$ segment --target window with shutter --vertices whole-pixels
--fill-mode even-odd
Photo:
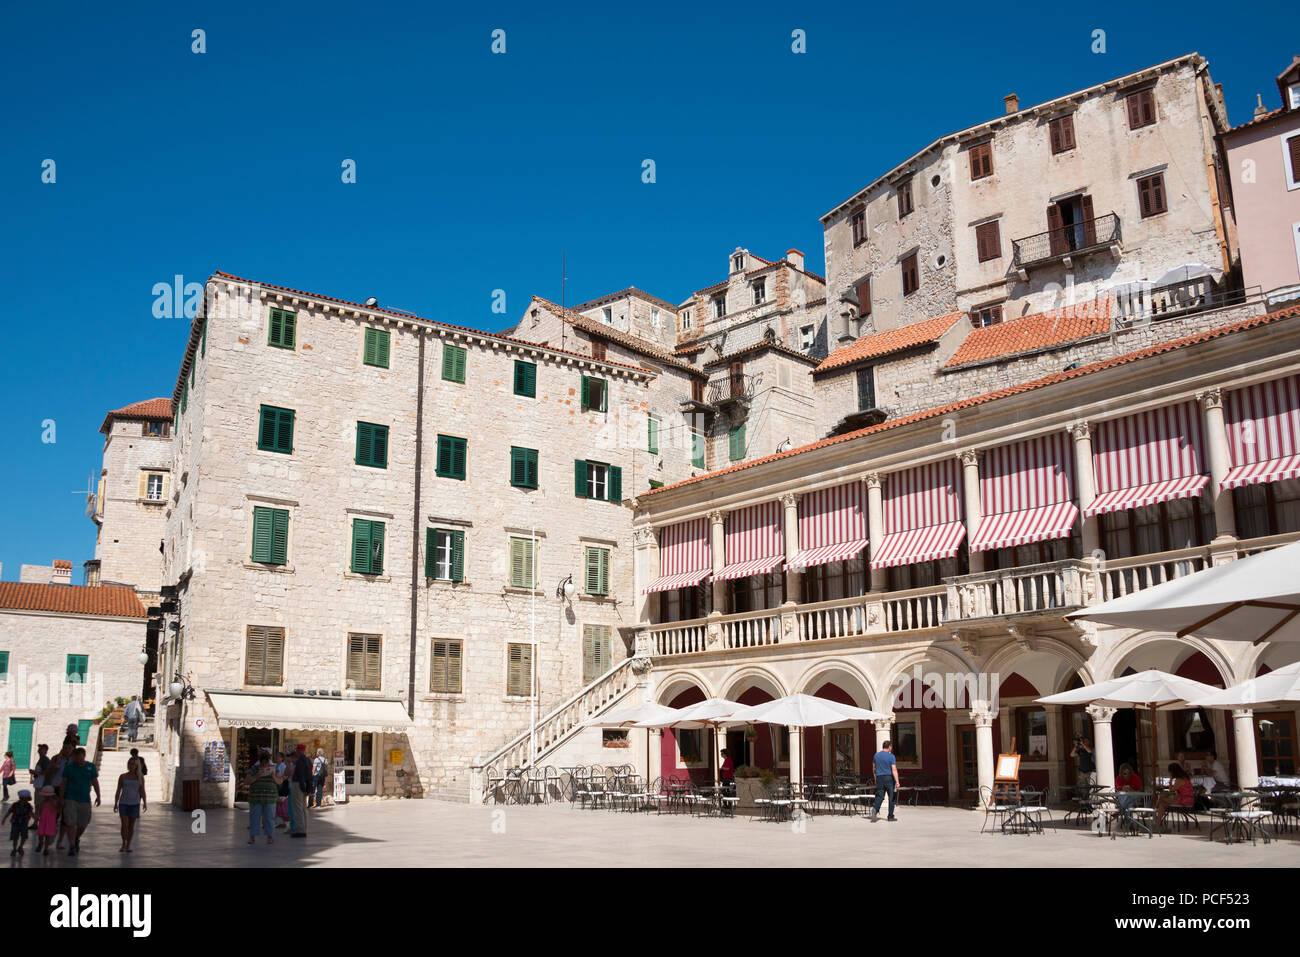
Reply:
[[[872,306],[871,285],[871,278],[868,277],[861,280],[857,285],[857,294],[859,306],[858,313],[860,317],[871,315]]]
[[[351,570],[355,574],[381,575],[383,571],[384,534],[385,527],[383,522],[361,519],[353,519]]]
[[[876,408],[876,401],[874,389],[874,369],[870,366],[862,366],[856,372],[858,396],[858,411],[865,411]]]
[[[1285,142],[1285,154],[1288,161],[1288,175],[1287,184],[1288,189],[1300,188],[1300,134],[1289,137]],[[1226,195],[1226,191],[1221,191],[1221,195]]]
[[[977,256],[979,262],[984,262],[1000,258],[1002,253],[1000,242],[1000,229],[998,220],[985,223],[976,226]]]
[[[609,494],[608,482],[609,478],[608,466],[602,463],[587,462],[585,470],[587,479],[586,498],[602,501],[608,500]]]
[[[659,450],[659,434],[660,422],[657,417],[650,415],[647,420],[647,427],[648,431],[647,436],[647,450],[652,454],[657,454]]]
[[[384,368],[389,368],[390,331],[366,327],[364,331],[363,350],[363,363],[367,365]]]
[[[1141,218],[1147,218],[1167,211],[1164,185],[1162,172],[1151,176],[1138,179],[1139,204]]]
[[[597,596],[607,596],[609,592],[609,571],[610,551],[606,548],[588,546],[584,548],[585,560],[585,590],[588,595]]]
[[[1049,127],[1049,137],[1051,153],[1056,154],[1072,150],[1075,146],[1074,135],[1073,113],[1050,120]]]
[[[584,411],[596,411],[603,412],[607,411],[607,382],[603,379],[585,376],[582,379],[582,407]]]
[[[247,626],[245,685],[278,686],[283,684],[283,666],[285,633],[283,628],[267,626]]]
[[[185,413],[187,409],[188,382],[183,382],[180,398],[180,412]]]
[[[744,422],[730,428],[728,433],[729,443],[729,454],[731,462],[744,460],[746,453],[746,426]]]
[[[910,214],[914,211],[912,187],[912,183],[910,179],[897,185],[896,190],[899,220]]]
[[[355,464],[379,468],[387,468],[388,426],[358,421],[357,426],[356,455]]]
[[[432,641],[430,691],[434,693],[457,694],[462,693],[462,672],[463,642],[459,640],[437,639]]]
[[[696,468],[705,468],[705,451],[706,445],[704,437],[698,430],[692,429],[690,433],[691,437],[692,466]]]
[[[512,447],[510,462],[510,484],[515,487],[528,488],[538,488],[538,450],[516,447]]]
[[[466,380],[466,374],[467,352],[464,348],[447,343],[443,345],[442,380],[464,384]]]
[[[511,587],[524,588],[535,588],[535,559],[534,540],[530,538],[510,537],[510,571],[509,583]]]
[[[610,627],[601,625],[584,625],[583,636],[583,685],[589,684],[605,673],[612,665],[612,636]]]
[[[347,685],[349,689],[375,691],[381,690],[381,636],[373,634],[349,634],[348,639],[347,672]]]
[[[467,459],[467,439],[458,437],[439,435],[437,442],[436,474],[441,477],[446,477],[461,480],[466,479]]]
[[[260,409],[260,424],[258,438],[258,449],[286,454],[292,454],[293,448],[294,410],[262,405]]]
[[[1133,130],[1154,124],[1157,118],[1154,91],[1149,88],[1129,94],[1126,99],[1128,116],[1129,128]]]
[[[970,177],[972,181],[986,177],[992,174],[993,166],[991,142],[984,142],[970,147],[969,151],[970,171]]]
[[[287,559],[287,535],[289,512],[286,510],[255,506],[253,513],[252,561],[266,564],[283,565]]]
[[[851,219],[852,241],[855,248],[865,242],[867,238],[866,219],[866,209],[860,209],[852,214]]]
[[[507,686],[506,692],[508,696],[529,697],[532,693],[532,649],[530,645],[521,643],[509,643],[508,650]]]
[[[270,310],[268,326],[268,344],[279,348],[294,349],[296,342],[296,313],[291,311],[272,307]]]
[[[8,667],[9,659],[9,651],[0,651],[0,680],[7,680],[9,671]]]
[[[591,354],[593,359],[600,361],[605,361],[607,357],[607,344],[604,340],[592,338],[591,343]]]
[[[914,293],[919,289],[919,278],[918,253],[913,253],[901,260],[902,291],[904,296]]]
[[[536,397],[536,363],[520,360],[514,360],[514,394],[529,397]]]
[[[74,683],[84,683],[88,672],[88,655],[82,654],[68,654],[66,658],[66,681]]]

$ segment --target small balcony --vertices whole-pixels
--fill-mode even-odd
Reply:
[[[708,405],[720,411],[729,412],[733,409],[748,409],[756,390],[759,377],[742,373],[733,372],[711,380],[707,385],[705,393],[705,400]]]
[[[1117,256],[1121,243],[1121,226],[1119,217],[1113,212],[1093,219],[1067,225],[1012,241],[1013,253],[1012,267],[1023,280],[1027,279],[1027,269],[1061,261],[1069,269],[1073,259],[1106,250]]]

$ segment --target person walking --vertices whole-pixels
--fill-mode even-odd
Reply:
[[[291,819],[290,837],[305,838],[307,834],[307,796],[313,789],[313,781],[311,763],[307,758],[305,744],[297,744],[292,776],[292,784],[290,797]]]
[[[730,755],[729,749],[723,748],[720,753],[723,759],[719,773],[720,781],[724,794],[728,796],[735,796],[736,792],[735,773],[735,767],[734,762]]]
[[[278,789],[282,779],[268,749],[262,749],[259,753],[259,760],[252,768],[247,779],[249,811],[249,844],[255,844],[256,836],[264,830],[269,844],[273,843],[275,826],[275,808],[278,802]]]
[[[43,791],[46,775],[50,762],[48,755],[48,744],[39,744],[37,750],[38,757],[33,767],[28,770],[32,778],[35,797],[35,809],[38,816],[43,800]]]
[[[78,724],[72,723],[65,728],[65,738],[63,742],[63,749],[68,755],[72,754],[70,748],[74,749],[80,745],[78,730]]]
[[[94,790],[96,807],[102,802],[97,769],[93,763],[86,761],[86,750],[78,746],[73,752],[71,762],[62,768],[61,796],[63,800],[63,831],[69,843],[69,856],[76,856],[79,852],[80,840],[91,820],[90,790]]]
[[[11,856],[23,856],[24,848],[32,818],[33,807],[31,801],[31,791],[22,788],[18,793],[18,801],[7,809],[0,819],[0,825],[12,816],[11,833],[11,839],[12,845]]]
[[[45,785],[50,786],[54,789],[54,802],[58,816],[57,821],[59,825],[56,831],[56,849],[61,851],[64,847],[64,831],[61,825],[64,803],[62,796],[62,778],[64,769],[69,759],[62,750],[50,758],[44,778]]]
[[[144,787],[144,780],[139,770],[139,759],[129,758],[126,772],[119,776],[114,799],[114,810],[119,814],[121,821],[122,846],[120,852],[131,853],[132,849],[130,845],[133,838],[135,826],[141,812],[147,810],[147,798]]]
[[[316,808],[322,807],[324,787],[328,771],[328,763],[323,749],[318,748],[312,764],[313,780],[313,788],[312,799]],[[312,801],[309,799],[308,806],[312,806]]]
[[[13,751],[5,751],[3,762],[0,762],[0,779],[3,785],[3,802],[9,802],[9,787],[16,784],[14,755]]]
[[[45,856],[50,856],[53,850],[57,834],[60,809],[59,801],[54,786],[45,783],[39,791],[39,809],[37,813],[38,837],[36,852]]]
[[[289,768],[284,752],[276,752],[275,767],[277,791],[277,799],[274,814],[277,828],[282,824],[286,829],[290,828],[291,821],[290,812],[290,784],[288,776]]]
[[[889,805],[887,821],[892,822],[897,820],[895,813],[897,792],[899,781],[896,758],[892,752],[892,743],[886,739],[877,753],[873,756],[873,762],[876,784],[876,795],[871,817],[873,824],[876,820],[887,793],[889,801]]]
[[[143,709],[139,702],[138,696],[133,696],[124,708],[124,716],[127,726],[128,742],[136,742],[138,729],[144,715]]]
[[[139,756],[139,748],[132,748],[129,753],[131,758],[137,761],[139,773],[142,779],[147,776],[148,772],[147,764],[143,757]]]

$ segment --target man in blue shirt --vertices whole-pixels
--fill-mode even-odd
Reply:
[[[876,795],[871,817],[872,823],[876,821],[885,797],[888,793],[889,800],[888,821],[892,822],[897,820],[895,816],[896,795],[899,782],[896,759],[892,752],[892,743],[886,739],[873,759],[876,787]]]

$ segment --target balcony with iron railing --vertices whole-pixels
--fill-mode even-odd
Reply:
[[[738,403],[748,404],[754,396],[758,382],[758,376],[732,372],[710,380],[706,387],[705,400],[709,405],[721,408],[729,404]]]
[[[1121,226],[1119,217],[1113,212],[1092,219],[1052,229],[1020,239],[1013,239],[1013,269],[1023,273],[1028,267],[1040,265],[1119,246],[1121,242]]]
[[[949,577],[938,585],[742,613],[650,625],[651,654],[656,657],[678,657],[838,639],[871,639],[910,633],[918,637],[927,631],[937,633],[955,628],[1062,620],[1071,611],[1190,575],[1205,568],[1300,539],[1300,532],[1239,541],[1229,546],[1204,546],[1114,560],[1074,559]]]

